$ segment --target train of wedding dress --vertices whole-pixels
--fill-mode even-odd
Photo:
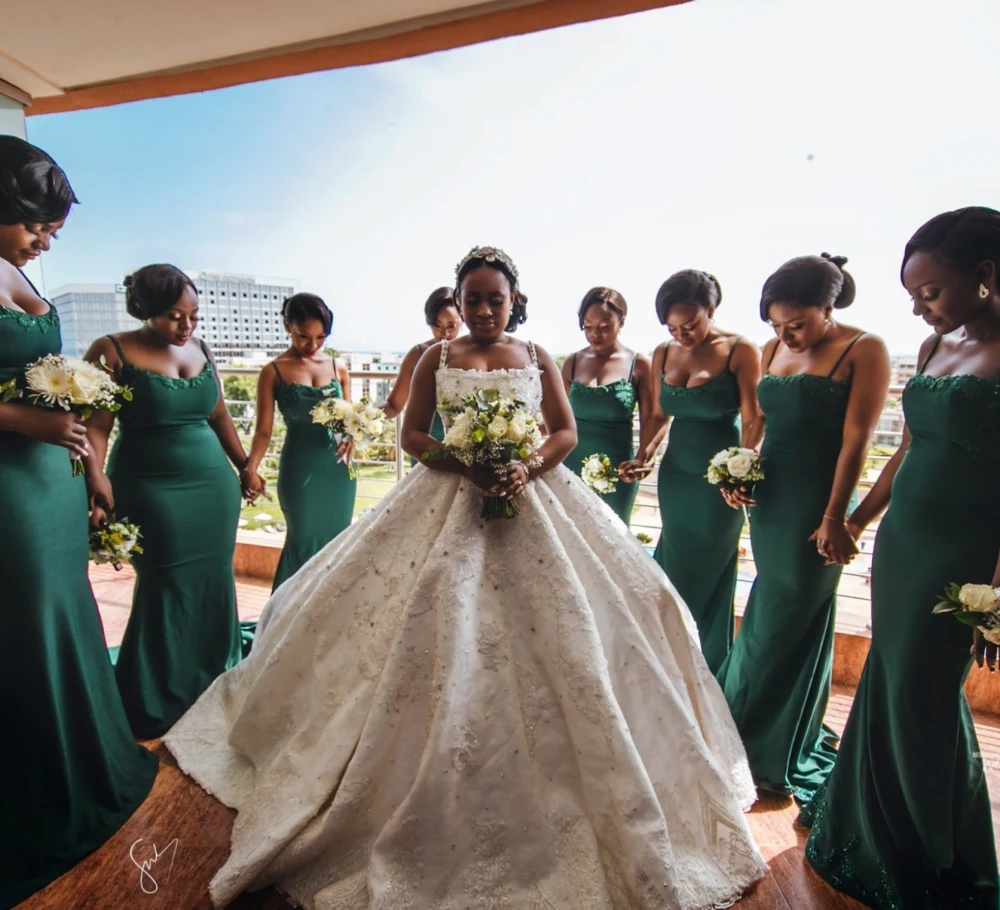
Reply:
[[[756,797],[743,748],[722,694],[700,652],[695,622],[667,578],[614,514],[570,472],[559,466],[530,484],[517,519],[486,521],[479,517],[482,492],[460,476],[419,468],[275,592],[263,613],[251,655],[217,681],[163,739],[183,770],[223,803],[237,810],[229,859],[211,882],[212,900],[221,908],[243,891],[275,884],[300,905],[317,910],[567,910],[697,910],[729,906],[767,871],[742,814]],[[537,405],[542,394],[538,370],[531,368],[485,373],[442,368],[437,391],[453,400],[477,388],[496,388]]]

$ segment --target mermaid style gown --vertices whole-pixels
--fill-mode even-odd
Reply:
[[[616,468],[621,462],[635,458],[633,434],[633,415],[637,401],[637,396],[633,378],[636,357],[633,356],[628,378],[600,386],[588,386],[572,380],[568,397],[577,423],[578,443],[564,463],[577,475],[581,475],[584,460],[594,454],[606,454]],[[615,491],[601,497],[628,527],[640,484],[619,482]]]
[[[872,641],[833,773],[814,801],[803,810],[803,821],[813,825],[806,852],[809,862],[832,886],[880,910],[934,910],[946,907],[997,910],[998,876],[990,797],[969,706],[962,688],[971,666],[971,629],[932,610],[948,583],[989,583],[993,576],[1000,540],[1000,381],[965,375],[933,378],[920,373],[907,383],[902,404],[912,440],[895,477],[890,505],[878,529],[872,577]]]
[[[767,871],[741,813],[755,798],[743,750],[719,689],[699,652],[692,618],[657,565],[570,471],[559,466],[530,484],[517,519],[485,522],[478,516],[483,492],[458,475],[427,469],[415,471],[270,597],[251,656],[213,685],[163,740],[188,775],[237,812],[229,859],[210,884],[212,898],[221,908],[242,892],[274,883],[305,906],[357,910],[390,907],[453,910],[464,908],[713,908],[729,904]],[[436,392],[450,401],[489,387],[538,407],[542,392],[538,367],[486,372],[447,368],[444,349]]]
[[[702,385],[690,388],[672,386],[660,379],[660,406],[664,413],[672,416],[667,448],[659,468],[658,493],[662,530],[654,555],[695,617],[703,653],[713,673],[718,671],[732,646],[734,630],[734,600],[737,582],[739,539],[744,523],[743,513],[728,507],[717,488],[704,479],[711,458],[721,450],[740,444],[739,416],[740,394],[736,378],[730,370],[732,351],[723,371]]]
[[[765,478],[754,489],[755,506],[750,509],[751,542],[757,571],[739,632],[718,676],[741,734],[757,786],[807,802],[830,773],[835,759],[834,734],[823,725],[832,679],[836,594],[843,566],[826,564],[809,537],[820,524],[827,505],[842,444],[851,383],[831,379],[860,335],[852,341],[827,376],[802,374],[778,377],[765,372],[758,387],[759,403],[767,421],[762,453]]]
[[[337,444],[327,429],[312,422],[311,409],[324,397],[343,398],[342,384],[336,379],[321,388],[283,381],[276,365],[272,365],[278,376],[279,384],[276,391],[276,403],[284,419],[287,430],[280,457],[278,477],[278,497],[287,525],[287,534],[273,584],[273,591],[294,574],[314,555],[352,523],[358,481],[351,478],[348,466],[336,457]]]
[[[122,361],[122,381],[133,388],[134,398],[118,411],[120,431],[109,458],[108,475],[114,489],[117,514],[140,527],[144,553],[133,558],[136,575],[132,609],[114,669],[134,735],[143,740],[162,735],[191,706],[214,679],[241,659],[241,641],[237,616],[233,560],[241,497],[238,480],[208,419],[218,401],[218,388],[211,359],[197,377],[176,380],[128,364],[115,338],[111,338]]]
[[[137,809],[151,789],[158,767],[157,758],[134,742],[115,682],[98,610],[88,579],[88,507],[84,478],[73,477],[68,450],[13,433],[0,433],[0,494],[5,532],[0,554],[0,590],[4,591],[0,625],[0,696],[6,741],[0,752],[2,819],[0,826],[0,907],[11,907],[47,885],[109,839]],[[43,356],[61,351],[59,321],[55,309],[37,316],[0,307],[0,382],[23,381],[24,366]]]

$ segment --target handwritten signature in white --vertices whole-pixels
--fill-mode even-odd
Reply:
[[[167,874],[169,878],[175,860],[178,843],[178,839],[172,840],[161,850],[153,843],[153,857],[140,863],[135,857],[134,852],[137,845],[144,839],[140,838],[132,844],[129,852],[131,861],[140,871],[140,887],[145,894],[155,894],[159,888],[158,884],[149,871],[167,852],[171,852],[171,861]]]

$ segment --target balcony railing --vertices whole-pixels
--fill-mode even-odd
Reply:
[[[355,516],[372,507],[410,470],[409,460],[397,442],[401,437],[402,417],[397,417],[391,424],[387,441],[373,446],[355,460],[359,478]],[[272,441],[261,469],[269,488],[266,499],[244,509],[241,524],[244,529],[277,535],[283,531],[283,519],[277,500],[277,471],[285,429],[280,413],[276,411]],[[855,614],[868,615],[870,599],[869,584],[873,544],[878,522],[867,529],[861,540],[862,553],[844,570],[838,595],[841,608]],[[631,524],[632,533],[650,538],[647,546],[651,550],[659,537],[661,526],[657,495],[657,471],[641,481]],[[226,402],[244,445],[249,449],[255,417],[255,401],[226,398]],[[755,573],[749,529],[744,527],[740,541],[738,601],[747,595]],[[858,495],[862,499],[891,456],[873,446],[867,461],[869,468],[859,484]],[[395,380],[396,372],[351,371],[352,380]],[[882,431],[875,434],[881,437],[901,434]],[[638,420],[634,429],[638,440]]]

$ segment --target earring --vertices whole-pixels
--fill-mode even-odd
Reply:
[[[989,291],[985,284],[981,284],[979,290],[979,297],[985,300],[989,295]]]

